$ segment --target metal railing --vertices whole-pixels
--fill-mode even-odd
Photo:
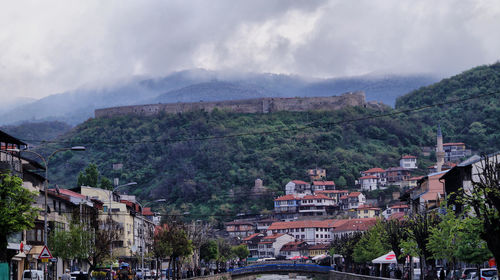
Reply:
[[[228,271],[233,275],[254,274],[263,273],[286,272],[316,273],[327,273],[331,270],[333,270],[333,267],[327,266],[323,266],[312,264],[301,264],[284,263],[280,264],[260,264],[237,268]]]

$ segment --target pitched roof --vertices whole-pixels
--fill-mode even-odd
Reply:
[[[410,155],[404,155],[400,158],[405,159],[409,159],[418,158],[416,156]]]
[[[363,210],[380,210],[380,208],[372,206],[373,205],[361,205],[356,209]]]
[[[381,168],[375,167],[377,168],[372,168],[363,172],[364,173],[381,173],[385,172],[385,170]]]
[[[287,194],[289,195],[282,196],[275,199],[274,201],[282,201],[291,200],[295,200],[299,199],[299,197],[294,195],[295,194]]]
[[[362,194],[361,193],[361,192],[353,192],[349,194],[348,197],[357,197]]]
[[[257,237],[262,233],[256,233],[252,234],[244,238],[243,241],[249,241],[256,237]]]
[[[389,207],[392,209],[407,208],[410,206],[403,204],[399,204],[401,205],[395,205]]]
[[[336,193],[347,193],[350,191],[346,190],[320,190],[322,191],[317,191],[314,193],[321,194]]]
[[[294,184],[306,185],[309,183],[304,182],[306,181],[298,180],[293,180],[290,182],[296,183]]]
[[[416,177],[412,177],[407,180],[410,181],[417,181],[421,179],[422,178],[424,177],[422,176],[418,176]]]
[[[360,219],[356,219],[344,220],[343,222],[339,222],[337,227],[336,225],[334,229],[333,230],[334,232],[355,231],[365,231],[369,229],[374,226],[377,222],[377,218],[362,218]]]
[[[359,180],[370,179],[377,179],[377,177],[372,175],[368,175],[370,176],[364,176],[359,178]]]
[[[300,245],[306,245],[308,244],[304,241],[291,241],[293,242],[289,242],[282,246],[281,250],[279,251],[295,251],[300,249]]]
[[[328,185],[335,185],[334,181],[313,181],[313,185],[319,186]]]
[[[313,245],[309,246],[308,250],[328,250],[330,248],[330,244],[328,243],[320,243]]]
[[[76,197],[84,199],[86,199],[86,196],[76,192],[66,189],[59,189],[59,193],[69,196]]]
[[[341,196],[340,199],[343,200],[344,199],[348,199],[348,195],[343,195],[345,196]]]
[[[278,238],[286,234],[281,233],[277,233],[279,234],[276,234],[268,236],[263,237],[263,240],[267,240],[274,239]]]
[[[393,213],[391,216],[390,215],[388,219],[391,220],[396,220],[394,219],[400,220],[404,220],[405,214],[406,213],[400,212],[395,212],[397,213]]]
[[[295,228],[313,228],[318,227],[327,228],[331,228],[333,227],[336,220],[304,220],[302,221],[277,222],[274,223],[269,226],[268,230],[288,229]]]

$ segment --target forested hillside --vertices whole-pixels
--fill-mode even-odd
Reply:
[[[216,110],[210,113],[200,111],[180,114],[164,114],[153,117],[124,116],[112,118],[92,119],[78,126],[53,146],[42,148],[49,151],[57,146],[86,145],[87,151],[82,153],[72,152],[61,153],[53,160],[50,171],[51,180],[66,188],[75,186],[78,174],[90,163],[95,163],[106,178],[120,177],[120,183],[135,181],[137,185],[125,190],[144,200],[166,198],[170,209],[207,217],[213,215],[230,219],[232,215],[244,212],[256,213],[272,207],[272,196],[282,194],[284,185],[291,179],[307,179],[305,170],[317,167],[327,168],[327,180],[334,180],[339,188],[352,187],[360,171],[373,167],[386,168],[397,165],[401,154],[417,154],[422,173],[435,159],[421,156],[421,146],[435,146],[437,124],[441,124],[446,142],[464,142],[476,152],[487,152],[500,150],[499,132],[500,110],[498,95],[500,64],[479,67],[436,84],[413,92],[399,99],[396,110],[386,108],[382,111],[366,108],[352,107],[332,112],[281,112],[269,114],[239,114]],[[269,191],[265,194],[251,192],[256,178],[261,178]],[[112,163],[123,163],[123,170],[112,171]],[[423,110],[412,109],[440,103],[444,104]],[[409,110],[401,115],[397,110]]]
[[[401,110],[419,107],[437,103],[447,103],[446,105],[435,107],[411,114],[413,120],[433,126],[438,122],[442,125],[445,142],[464,142],[475,151],[484,152],[492,152],[500,150],[500,62],[490,65],[477,67],[432,85],[412,92],[399,98],[396,103],[396,109]],[[453,100],[473,98],[465,102],[455,102]],[[432,132],[426,131],[427,135]]]
[[[14,136],[23,140],[31,145],[37,145],[41,143],[41,140],[51,140],[56,138],[71,130],[72,127],[68,124],[63,122],[55,121],[47,121],[45,122],[26,122],[19,125],[15,125],[1,126],[0,129]]]
[[[370,118],[360,121],[351,121],[382,112],[366,108],[353,107],[333,112],[282,112],[270,114],[236,114],[216,110],[211,113],[197,112],[146,117],[127,116],[105,119],[92,119],[77,127],[66,139],[69,145],[85,145],[88,149],[85,153],[63,152],[51,167],[51,178],[67,187],[74,187],[78,173],[90,162],[96,163],[104,176],[111,178],[118,176],[123,184],[134,180],[139,184],[129,191],[143,199],[167,198],[171,207],[202,215],[215,214],[228,215],[243,212],[259,212],[263,209],[272,209],[272,196],[281,194],[285,183],[292,179],[306,179],[306,169],[318,167],[327,168],[328,180],[335,180],[339,187],[353,186],[360,171],[376,166],[385,168],[398,165],[400,154],[419,154],[419,146],[432,144],[433,138],[418,133],[423,129],[416,123],[410,122],[405,118]],[[256,178],[261,178],[270,193],[264,197],[250,192]],[[115,174],[112,170],[112,163],[123,163],[123,169]],[[423,167],[431,162],[421,159]]]

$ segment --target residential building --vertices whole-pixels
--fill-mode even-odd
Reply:
[[[403,182],[408,180],[411,176],[411,171],[408,169],[400,167],[391,167],[386,170],[386,172],[387,184],[392,185],[399,185],[403,184]]]
[[[471,151],[470,149],[466,149],[466,145],[461,142],[457,142],[459,143],[445,143],[443,144],[444,156],[444,160],[448,162],[452,162],[456,163],[465,158],[471,155]]]
[[[276,219],[269,218],[265,219],[259,220],[256,222],[257,231],[260,232],[266,232],[268,227],[273,223],[279,221]]]
[[[298,215],[300,197],[299,195],[291,194],[287,194],[287,195],[279,197],[274,200],[274,209],[275,217],[278,219],[287,221],[291,220],[295,220],[298,218],[299,214]]]
[[[330,248],[330,243],[317,243],[319,244],[311,245],[308,248],[309,251],[308,254],[310,257],[314,257],[320,255],[326,255],[328,252]]]
[[[372,227],[377,223],[377,218],[363,218],[359,219],[355,219],[341,220],[336,221],[332,230],[332,238],[336,236],[339,237],[346,234],[350,234],[356,232],[363,232],[368,230]]]
[[[308,256],[309,252],[308,248],[308,244],[304,241],[293,241],[283,245],[280,251],[280,255],[284,256],[288,259],[299,256]]]
[[[400,213],[402,213],[403,216],[407,214],[409,209],[409,206],[405,204],[397,204],[399,205],[394,205],[386,208],[382,213],[382,215],[385,219],[389,219],[392,215]]]
[[[290,235],[294,237],[295,239],[304,241],[308,243],[308,244],[327,243],[332,241],[331,231],[334,226],[335,220],[305,220],[301,221],[275,222],[268,228],[267,233],[268,235],[281,233],[285,233]]]
[[[439,206],[444,199],[444,183],[439,180],[448,170],[430,174],[426,176],[419,180],[416,187],[409,190],[410,193],[411,205],[410,205],[412,213],[419,213],[427,211],[435,208]]]
[[[286,195],[291,194],[312,194],[311,188],[310,184],[300,180],[295,180],[291,181],[285,185],[285,193]]]
[[[456,198],[461,192],[470,193],[473,189],[473,182],[480,182],[479,175],[484,168],[485,160],[479,156],[475,155],[460,163],[441,176],[438,182],[444,182],[444,186],[445,194],[450,204],[454,207],[457,212],[462,212],[464,205]],[[488,155],[488,159],[491,163],[493,161],[500,162],[500,152]]]
[[[366,197],[360,192],[351,192],[347,197],[347,209],[356,209],[361,205],[365,204],[366,202]]]
[[[400,161],[400,167],[407,169],[414,169],[418,168],[417,163],[417,157],[412,155],[404,155],[400,158],[399,163]]]
[[[376,176],[372,175],[367,175],[369,176],[365,176],[358,178],[358,183],[362,191],[370,191],[377,190],[379,185],[379,180]]]
[[[324,169],[318,168],[314,168],[316,169],[309,169],[307,172],[308,177],[309,175],[310,181],[323,180],[326,178],[326,170]]]
[[[335,190],[335,185],[334,181],[313,181],[312,187],[312,191],[315,193],[318,191],[331,190]]]
[[[374,176],[378,178],[378,181],[377,181],[380,186],[382,186],[386,185],[387,181],[386,176],[386,172],[384,169],[377,167],[373,168],[361,172],[360,173],[362,177],[367,176]]]
[[[375,218],[380,216],[381,209],[377,207],[375,207],[371,205],[360,205],[356,210],[356,218]]]
[[[249,251],[249,257],[252,258],[258,258],[259,256],[258,248],[258,244],[264,236],[264,234],[262,233],[255,233],[243,238],[243,243],[246,244]]]
[[[332,213],[335,205],[335,201],[331,198],[321,194],[316,195],[306,195],[300,198],[299,203],[299,216],[325,216],[330,213]]]
[[[287,234],[275,234],[267,236],[264,236],[258,244],[258,248],[259,258],[274,257],[278,256],[282,247],[286,244],[295,240],[295,238]]]
[[[238,237],[243,238],[248,236],[254,233],[256,228],[254,222],[242,220],[237,220],[235,221],[229,222],[225,224],[226,230],[229,234],[230,237]]]
[[[326,190],[324,191],[319,191],[315,192],[315,194],[328,196],[329,197],[333,199],[335,204],[340,204],[340,197],[350,194],[348,190]]]

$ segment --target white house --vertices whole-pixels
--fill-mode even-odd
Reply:
[[[331,231],[333,228],[336,220],[304,220],[302,221],[276,222],[271,225],[267,230],[268,235],[274,234],[285,233],[290,235],[294,237],[295,239],[303,241],[313,245],[319,243],[328,243],[332,241],[332,236]]]
[[[335,185],[334,181],[313,181],[312,187],[312,191],[314,192],[318,191],[331,190],[335,190]]]
[[[379,180],[376,176],[370,175],[367,176],[359,177],[358,182],[361,188],[361,190],[366,191],[370,191],[377,190],[378,188],[378,184]]]
[[[400,160],[400,167],[410,169],[414,169],[418,168],[417,163],[417,158],[416,156],[408,155],[403,155]]]
[[[299,203],[299,216],[325,216],[330,207],[336,205],[335,200],[329,197],[322,194],[316,195],[306,195],[300,198]]]
[[[285,193],[286,195],[291,194],[312,194],[310,184],[300,180],[293,180],[291,181],[285,185]]]
[[[290,242],[295,241],[295,238],[290,235],[286,234],[273,234],[275,235],[266,236],[262,238],[258,244],[258,253],[260,258],[271,257],[278,256],[281,249],[284,245]]]
[[[352,192],[347,196],[348,198],[348,202],[347,200],[348,205],[347,209],[356,209],[361,205],[367,204],[366,203],[366,197],[360,192]]]

